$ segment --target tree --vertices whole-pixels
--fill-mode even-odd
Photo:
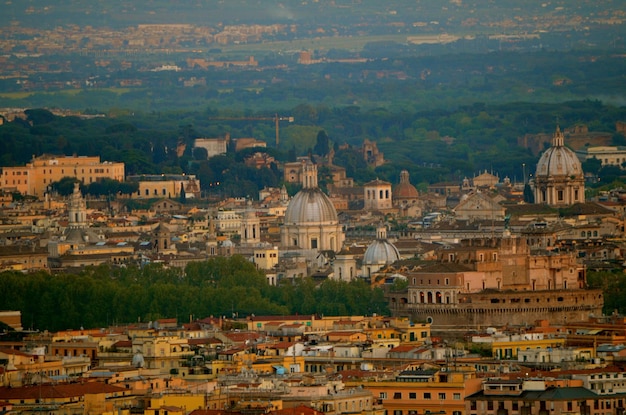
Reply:
[[[29,121],[34,125],[44,124],[52,122],[57,117],[49,111],[45,109],[38,108],[36,109],[28,109],[23,112],[27,115],[28,122]]]
[[[316,142],[314,149],[315,154],[322,156],[326,156],[329,152],[330,148],[330,142],[329,138],[327,134],[324,130],[320,130],[317,135]]]
[[[68,196],[72,194],[74,189],[74,183],[80,182],[77,178],[71,177],[64,177],[56,182],[54,182],[50,185],[51,189],[57,193],[62,196]]]
[[[103,178],[84,187],[84,193],[96,196],[104,196],[122,194],[131,194],[136,192],[139,186],[138,182],[120,182],[116,180],[108,178]]]
[[[186,193],[184,188],[184,184],[182,182],[181,185],[179,199],[180,203],[183,203],[183,205],[186,201]]]
[[[206,148],[202,147],[195,147],[193,150],[193,159],[199,161],[208,159],[208,152]]]
[[[523,194],[523,198],[524,202],[529,203],[534,203],[534,195],[532,190],[529,184],[527,182],[524,187]]]

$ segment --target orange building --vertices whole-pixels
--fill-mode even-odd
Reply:
[[[468,368],[463,369],[445,368],[422,368],[417,366],[408,368],[397,375],[395,380],[373,381],[358,380],[357,382],[365,388],[371,391],[376,399],[381,403],[387,414],[403,415],[432,414],[441,414],[458,415],[465,414],[465,398],[481,390],[481,379],[475,377],[475,373]]]
[[[0,190],[7,192],[17,192],[27,195],[42,197],[51,184],[59,181],[65,177],[73,177],[85,184],[89,184],[105,178],[123,181],[125,176],[125,167],[123,162],[101,162],[100,156],[71,156],[43,155],[39,157],[33,157],[31,162],[22,167],[3,167],[0,185]]]

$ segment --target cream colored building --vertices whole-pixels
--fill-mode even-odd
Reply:
[[[228,235],[232,235],[237,234],[240,232],[242,225],[242,212],[233,210],[225,210],[220,209],[216,213],[213,219],[215,229],[218,233]]]
[[[136,176],[128,176],[126,180],[137,182],[139,186],[137,191],[130,196],[134,199],[175,198],[180,197],[182,188],[185,190],[185,199],[200,197],[200,183],[194,175],[140,175]]]
[[[622,164],[626,162],[626,147],[608,146],[597,146],[593,147],[588,147],[586,150],[586,154],[582,154],[586,161],[587,160],[595,158],[601,162],[602,166],[612,165],[622,168]]]
[[[204,148],[207,152],[208,159],[217,155],[226,154],[228,146],[230,140],[230,136],[226,136],[225,138],[199,138],[195,139],[194,144],[194,148]]]
[[[384,210],[392,209],[392,188],[391,183],[377,179],[364,184],[364,209],[369,211]]]
[[[39,157],[34,157],[31,162],[22,167],[3,167],[0,185],[0,190],[7,192],[18,192],[22,194],[42,197],[52,183],[60,181],[63,177],[73,177],[85,184],[89,184],[105,178],[121,181],[124,181],[125,173],[124,163],[101,161],[99,156],[66,156],[44,155]]]

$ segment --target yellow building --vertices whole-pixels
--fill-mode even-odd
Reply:
[[[260,248],[254,249],[253,260],[254,258],[254,263],[258,269],[266,270],[270,270],[274,268],[278,263],[278,247],[273,247],[271,248]]]
[[[502,359],[516,359],[520,350],[541,349],[565,347],[566,338],[541,338],[539,339],[528,339],[530,340],[523,339],[515,340],[495,341],[491,343],[492,356]]]
[[[7,192],[18,192],[22,194],[42,197],[52,183],[60,181],[63,177],[73,177],[85,184],[89,184],[105,178],[123,181],[125,173],[124,163],[101,161],[99,156],[66,156],[45,155],[38,157],[34,157],[31,162],[22,167],[3,167],[0,185],[0,190]]]
[[[165,413],[172,415],[179,414],[187,414],[191,411],[205,408],[206,398],[204,394],[190,394],[186,393],[182,394],[160,395],[156,397],[149,397],[149,407],[144,411],[144,415],[157,415]],[[163,412],[165,410],[168,412]]]

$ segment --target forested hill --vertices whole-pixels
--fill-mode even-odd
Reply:
[[[56,116],[44,109],[27,110],[27,120],[17,118],[0,126],[0,166],[22,165],[30,161],[34,154],[99,155],[103,160],[125,162],[127,174],[186,173],[198,175],[206,191],[213,183],[221,182],[223,195],[242,196],[255,195],[260,188],[279,185],[282,177],[277,165],[260,170],[245,166],[243,160],[252,150],[215,157],[208,161],[192,150],[194,139],[201,137],[222,137],[229,133],[232,138],[253,137],[268,142],[268,151],[279,163],[313,152],[321,131],[337,149],[334,163],[346,167],[348,175],[361,183],[377,177],[396,183],[401,169],[410,170],[412,183],[425,184],[446,180],[458,180],[485,170],[494,171],[502,177],[521,180],[523,163],[532,173],[539,155],[518,145],[518,139],[527,134],[552,134],[557,124],[564,128],[584,123],[593,132],[603,132],[609,134],[610,142],[602,144],[625,145],[624,135],[616,133],[616,121],[626,121],[626,108],[606,105],[598,101],[573,101],[559,104],[514,103],[498,105],[476,104],[452,110],[435,110],[412,112],[393,112],[385,109],[363,110],[357,106],[334,108],[302,104],[287,111],[296,121],[280,126],[281,143],[279,148],[274,148],[275,131],[273,122],[258,122],[254,118],[271,114],[221,112],[215,108],[206,108],[201,111],[116,114],[88,119],[71,116]],[[377,142],[389,162],[375,170],[367,167],[356,150],[366,138]],[[598,165],[583,166],[592,173],[598,173]],[[181,143],[187,146],[181,157],[176,150]],[[219,119],[228,114],[229,121]]]

